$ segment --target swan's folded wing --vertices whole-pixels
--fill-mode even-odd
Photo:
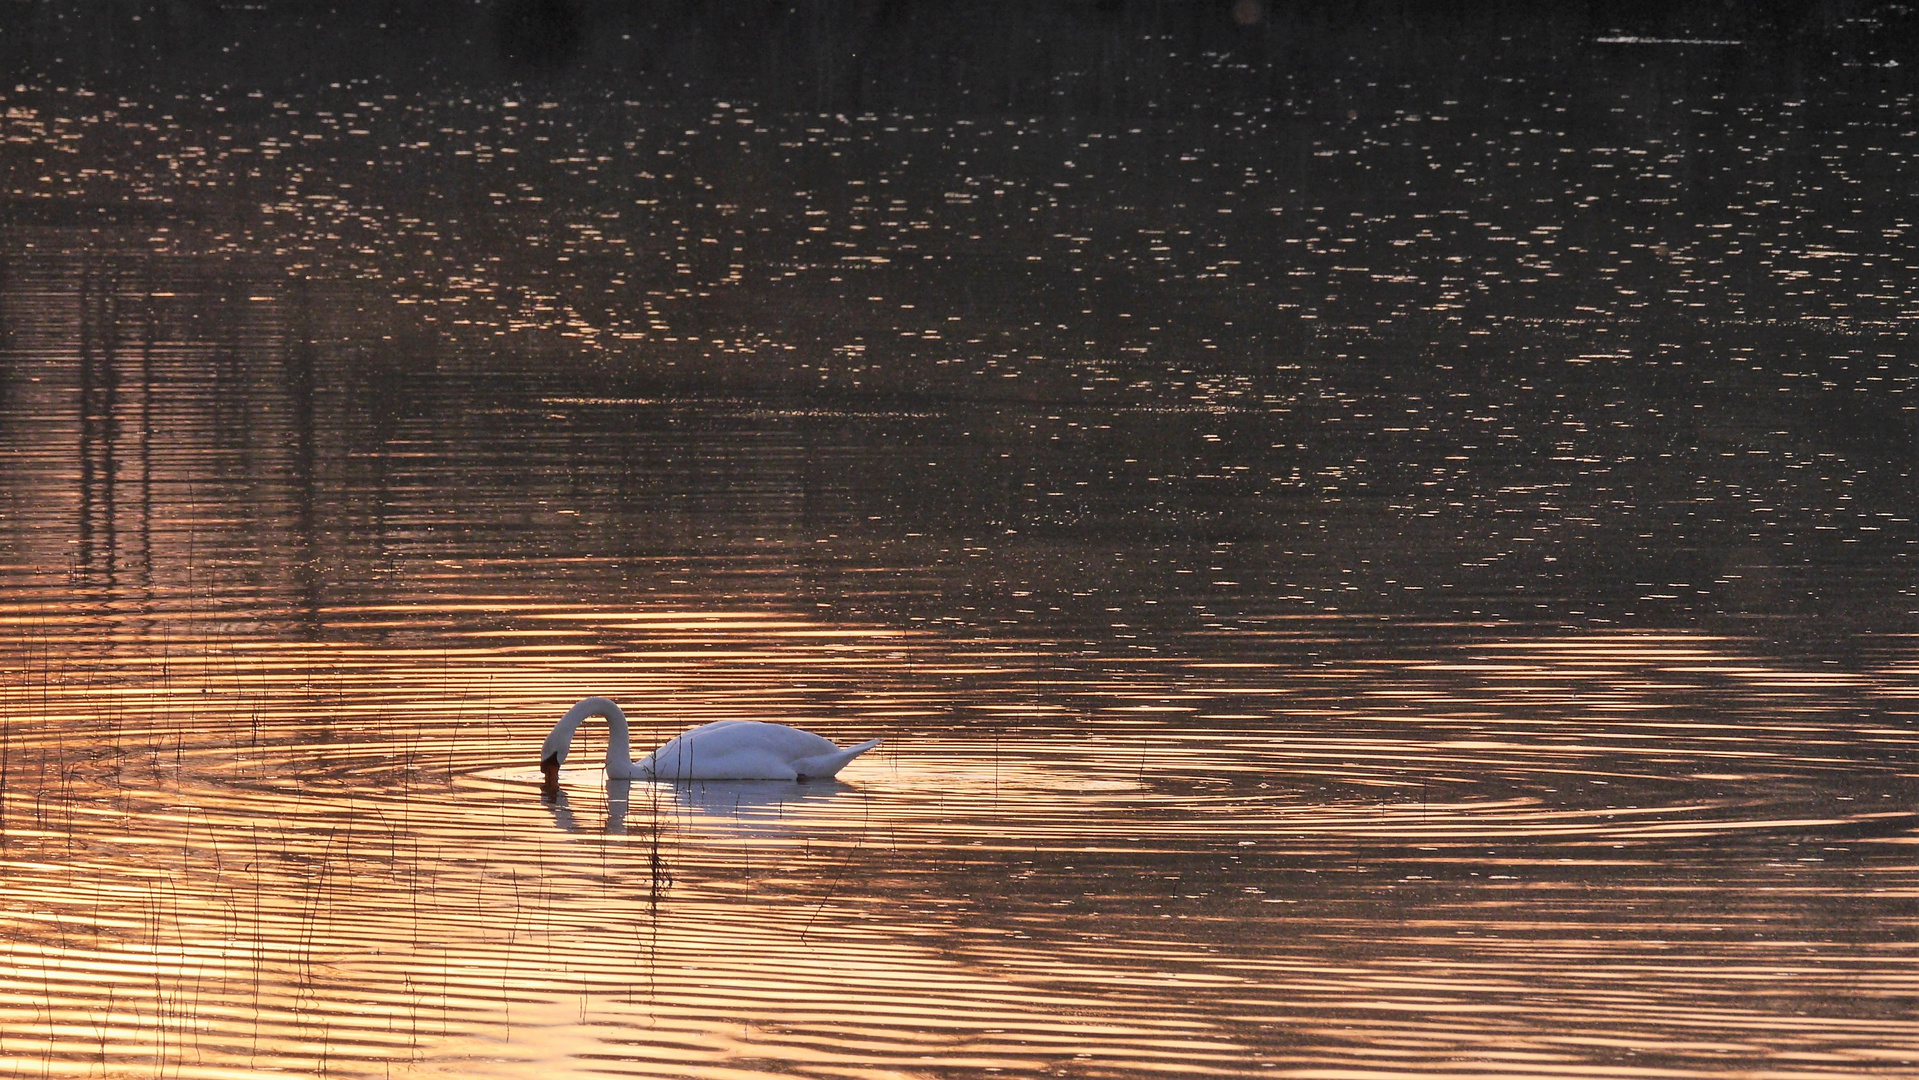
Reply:
[[[850,747],[809,757],[793,762],[793,768],[800,779],[824,779],[833,777],[848,763],[861,754],[880,744],[881,739],[872,739]]]

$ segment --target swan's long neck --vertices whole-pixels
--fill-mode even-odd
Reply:
[[[629,724],[622,710],[612,700],[602,697],[589,697],[576,704],[560,719],[547,738],[542,750],[541,768],[549,780],[556,779],[559,767],[569,754],[573,738],[580,725],[589,717],[596,715],[607,717],[609,732],[606,766],[609,772],[616,774],[632,767]]]

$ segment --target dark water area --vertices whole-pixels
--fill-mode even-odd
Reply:
[[[1279,4],[623,8],[548,1],[327,16],[270,5],[91,12],[13,5],[0,65],[0,1070],[22,1075],[1313,1076],[1853,1076],[1914,1070],[1919,584],[1919,367],[1913,360],[1913,16],[1897,5],[1315,11]],[[607,781],[592,726],[557,791],[539,788],[538,741],[569,704],[594,693],[633,713],[639,749],[707,719],[764,718],[882,746],[824,785]]]

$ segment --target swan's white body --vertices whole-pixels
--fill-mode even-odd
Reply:
[[[604,697],[590,697],[573,706],[553,728],[542,749],[542,770],[549,781],[555,780],[579,725],[593,715],[605,716],[610,726],[606,766],[608,778],[631,780],[801,780],[830,778],[855,757],[881,743],[877,738],[844,749],[817,735],[790,726],[750,720],[722,720],[687,730],[636,763],[631,756],[629,724],[618,705]]]

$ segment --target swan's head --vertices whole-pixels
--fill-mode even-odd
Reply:
[[[567,717],[562,719],[546,739],[541,750],[541,769],[546,784],[551,785],[557,783],[559,768],[569,754],[574,731],[582,719],[570,712]]]

